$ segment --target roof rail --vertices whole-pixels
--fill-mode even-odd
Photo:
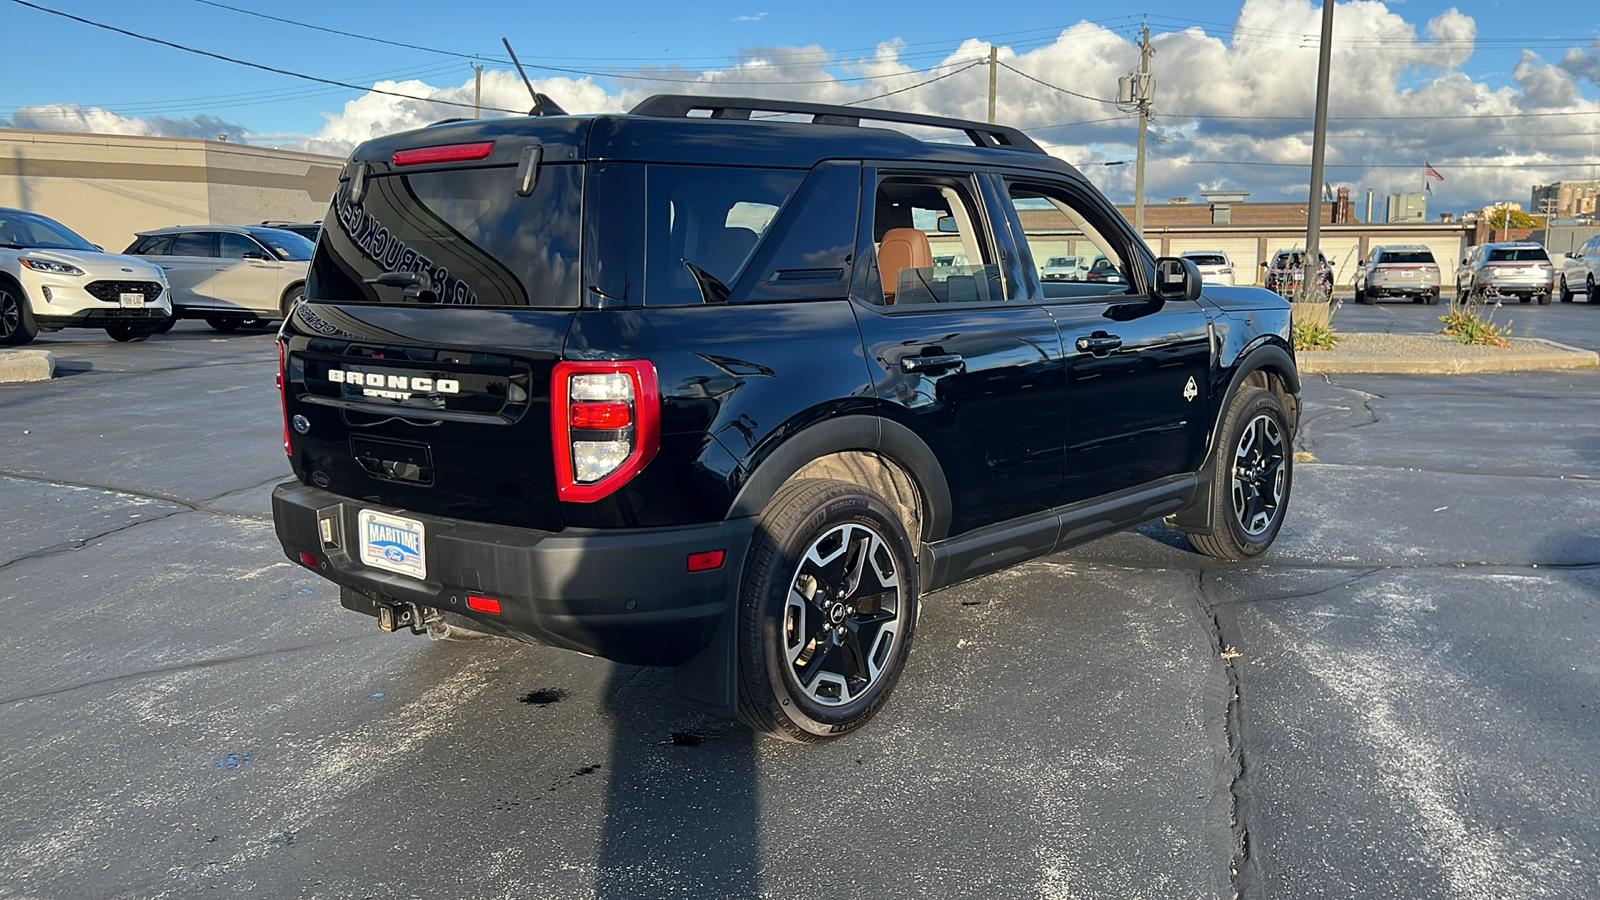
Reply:
[[[859,126],[862,119],[957,130],[965,133],[975,146],[1045,155],[1045,150],[1016,128],[958,119],[873,109],[796,101],[730,97],[678,95],[662,94],[649,97],[630,110],[630,115],[670,118],[687,118],[692,111],[708,111],[711,118],[747,120],[756,112],[811,115],[813,124]]]

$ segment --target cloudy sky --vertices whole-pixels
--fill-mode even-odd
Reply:
[[[1147,17],[1155,53],[1156,101],[1147,177],[1152,202],[1212,189],[1249,190],[1253,200],[1300,200],[1307,191],[1320,7],[1301,0],[1158,0],[1139,10],[1018,0],[992,6],[931,0],[911,6],[850,2],[673,4],[623,0],[549,8],[506,0],[441,4],[283,0],[267,7],[238,0],[149,0],[138,4],[60,0],[0,0],[0,30],[13,38],[0,65],[0,127],[208,137],[342,155],[361,140],[459,115],[472,100],[474,55],[484,67],[484,107],[525,110],[529,97],[499,42],[509,36],[538,88],[573,113],[625,110],[650,93],[677,92],[784,97],[981,119],[986,115],[989,45],[999,46],[998,121],[1017,126],[1086,173],[1117,201],[1131,200],[1134,175],[1132,160],[1137,121],[1114,105],[1117,79],[1138,65],[1138,29]],[[1327,182],[1363,191],[1420,190],[1424,158],[1446,178],[1433,184],[1432,211],[1459,211],[1503,199],[1527,204],[1532,184],[1600,173],[1600,5],[1490,0],[1450,6],[1407,0],[1356,0],[1335,6]],[[98,27],[90,22],[167,42],[173,47]],[[341,88],[287,72],[356,86]]]

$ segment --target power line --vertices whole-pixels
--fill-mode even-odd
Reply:
[[[80,17],[23,0],[11,0],[19,5],[119,34],[156,44],[221,61],[313,82],[394,97],[470,109],[475,108],[475,104],[441,99],[415,96],[373,87],[369,87],[313,76],[230,57],[156,38]],[[521,115],[527,112],[523,110],[483,106],[482,109]]]
[[[1094,97],[1073,91],[1044,81],[1026,73],[1005,62],[999,62],[998,65],[1029,80],[1048,88],[1076,97],[1103,104],[1115,106],[1115,101]]]
[[[364,35],[274,16],[252,10],[208,0],[193,0],[193,2],[263,19],[273,21],[340,36],[407,49],[474,60],[485,59],[504,64],[510,64],[508,59],[493,57],[481,57],[475,54],[466,54]]]
[[[925,81],[879,95],[848,102],[842,105],[849,106],[869,102],[913,90],[958,74],[983,64],[981,59],[966,66]]]

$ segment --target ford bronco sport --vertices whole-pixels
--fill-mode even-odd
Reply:
[[[488,632],[637,664],[673,667],[685,702],[794,741],[823,741],[861,726],[882,706],[904,669],[927,593],[1159,518],[1207,555],[1241,561],[1271,545],[1287,512],[1299,391],[1286,302],[1263,289],[1204,286],[1192,262],[1157,258],[1086,178],[1014,129],[959,120],[785,101],[657,96],[624,115],[549,116],[444,124],[363,143],[346,164],[316,247],[305,293],[280,330],[283,440],[295,477],[273,491],[276,532],[288,557],[341,585],[341,603],[391,630]],[[1095,282],[1043,281],[1036,260],[1103,256],[1123,278]],[[923,139],[952,131],[972,146]]]

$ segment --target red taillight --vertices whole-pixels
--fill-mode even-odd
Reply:
[[[290,424],[287,410],[285,356],[285,348],[282,342],[278,342],[278,370],[276,378],[277,386],[280,392],[280,405],[282,413],[283,434],[282,435],[284,452],[292,457],[292,451],[290,439]]]
[[[573,402],[570,407],[569,423],[573,429],[617,429],[624,428],[632,424],[632,414],[630,405],[625,402]]]
[[[551,417],[553,454],[559,500],[571,502],[592,502],[607,496],[631,479],[651,460],[659,448],[661,403],[654,365],[647,360],[575,361],[558,363],[553,370],[551,388]]]
[[[393,154],[392,161],[395,166],[401,166],[485,159],[493,149],[493,142],[470,143],[401,150]]]
[[[468,594],[467,603],[468,608],[476,611],[494,614],[500,614],[502,610],[502,604],[498,599]]]
[[[299,561],[304,565],[310,568],[315,569],[319,567],[320,561],[316,555],[310,552],[303,551],[299,553]]]
[[[693,572],[714,570],[721,567],[725,559],[725,550],[720,549],[689,554],[687,558],[687,570]]]

